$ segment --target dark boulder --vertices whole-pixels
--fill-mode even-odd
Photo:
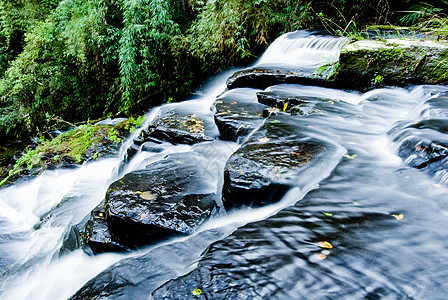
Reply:
[[[289,112],[293,115],[307,116],[315,112],[315,104],[320,102],[323,100],[312,97],[293,96],[289,93],[285,93],[269,91],[266,91],[257,93],[257,97],[259,102],[281,111]]]
[[[170,112],[157,120],[154,124],[150,125],[145,131],[144,135],[162,141],[168,142],[175,145],[182,144],[195,144],[200,142],[213,140],[213,137],[208,136],[205,134],[204,121],[194,114],[190,114],[185,116],[179,116],[174,112]]]
[[[296,118],[286,114],[282,113],[270,119],[259,129],[231,156],[227,162],[224,174],[223,199],[224,205],[227,209],[244,206],[256,207],[278,202],[291,187],[299,186],[300,176],[306,176],[303,172],[310,167],[322,157],[333,157],[338,161],[342,155],[335,146],[319,140],[307,137]]]
[[[237,89],[229,91],[218,97],[215,103],[215,110],[214,119],[220,133],[220,138],[224,140],[233,141],[244,138],[263,123],[262,113],[266,106],[257,102],[253,89]]]
[[[88,245],[105,239],[108,245],[116,243],[126,248],[133,248],[163,240],[174,236],[190,234],[196,230],[210,215],[215,206],[216,194],[216,184],[210,181],[202,167],[207,164],[203,157],[194,152],[188,152],[169,155],[165,159],[149,164],[145,169],[129,173],[119,180],[110,185],[106,194],[105,212],[92,213],[93,220],[89,220],[94,228],[87,231],[86,241]],[[94,248],[100,247],[96,243]],[[110,232],[110,241],[107,239]],[[105,227],[107,222],[107,231]]]
[[[244,87],[248,87],[260,89],[264,89],[271,86],[283,83],[300,84],[309,85],[328,86],[332,84],[319,76],[313,75],[313,73],[308,70],[301,70],[294,66],[275,67],[263,66],[258,67],[250,68],[234,73],[231,77],[229,77],[226,83],[228,88],[231,89]]]
[[[91,213],[90,219],[85,223],[83,235],[84,241],[90,248],[94,253],[113,252],[118,252],[125,251],[128,249],[114,240],[109,230],[104,207],[104,201],[94,209]]]
[[[423,140],[415,138],[411,138],[404,141],[399,148],[398,155],[403,159],[405,163],[412,167],[416,168],[430,175],[435,175],[438,171],[444,174],[448,174],[448,143],[441,144],[440,142]]]

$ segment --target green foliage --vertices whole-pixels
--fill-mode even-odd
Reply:
[[[171,40],[175,40],[180,33],[179,27],[171,18],[169,11],[169,3],[162,0],[124,0],[124,4],[123,21],[124,25],[123,32],[120,42],[120,65],[121,85],[123,92],[121,104],[121,109],[128,112],[140,98],[145,96],[149,92],[159,92],[164,90],[166,83],[173,74],[172,70],[166,67],[173,65],[177,65],[171,53]]]
[[[119,137],[120,135],[117,129],[115,128],[111,128],[113,129],[109,130],[108,136],[109,140],[113,143],[117,143],[117,144],[121,142],[121,138]]]
[[[294,1],[286,0],[280,1],[258,0],[236,0],[222,1],[208,0],[197,20],[190,29],[187,36],[190,51],[205,64],[214,64],[219,66],[237,63],[254,57],[281,33],[306,27],[313,19],[310,10],[310,4],[305,1]]]

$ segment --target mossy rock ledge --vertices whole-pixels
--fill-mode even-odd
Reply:
[[[350,89],[364,91],[374,88],[386,86],[403,86],[411,84],[444,84],[448,83],[448,43],[425,40],[393,39],[385,40],[363,40],[348,44],[341,51],[339,63],[333,77],[330,78],[334,86]]]

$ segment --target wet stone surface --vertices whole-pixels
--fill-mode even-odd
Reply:
[[[101,242],[105,240],[108,245],[116,243],[126,248],[133,248],[147,244],[155,243],[173,236],[190,234],[209,217],[216,205],[216,186],[207,178],[208,174],[200,167],[206,164],[201,156],[193,152],[168,155],[165,159],[149,164],[145,169],[128,173],[121,179],[110,185],[106,194],[106,202],[104,214],[101,210],[92,212],[93,220],[89,221],[94,226],[85,232],[90,232],[90,236],[87,236],[87,244]],[[99,248],[98,244],[94,244],[94,248]]]
[[[257,67],[242,70],[235,73],[227,79],[227,87],[231,89],[243,87],[248,87],[262,89],[275,85],[283,83],[300,84],[305,84],[325,86],[329,86],[333,83],[317,77],[311,73],[306,71],[301,71],[294,66],[288,67],[282,67],[274,66],[271,68],[267,66]]]
[[[254,96],[254,89],[239,89],[235,90],[229,91],[219,97],[215,102],[215,112],[214,116],[216,124],[220,133],[221,140],[236,141],[243,139],[260,126],[263,122],[262,113],[266,106],[257,102],[257,100]]]
[[[224,205],[227,209],[244,206],[257,207],[277,202],[292,187],[296,185],[296,179],[301,175],[301,171],[309,166],[317,156],[322,155],[328,149],[321,142],[307,138],[296,124],[297,119],[284,113],[270,119],[259,129],[231,156],[227,162],[224,174],[223,199]]]
[[[204,124],[204,120],[194,114],[189,114],[184,116],[176,114],[174,111],[170,111],[162,116],[146,130],[142,132],[143,141],[150,141],[150,138],[171,143],[175,145],[180,144],[195,144],[200,142],[213,140],[214,138],[206,135]]]

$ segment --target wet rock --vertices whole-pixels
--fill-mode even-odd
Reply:
[[[280,111],[284,111],[289,112],[293,115],[297,115],[306,116],[314,113],[315,109],[315,104],[321,102],[322,100],[312,97],[308,97],[294,96],[289,93],[285,93],[269,91],[266,91],[257,93],[258,102],[269,106]],[[268,116],[270,111],[264,115]]]
[[[415,138],[410,138],[402,143],[397,154],[404,160],[404,162],[410,166],[418,169],[429,175],[435,175],[438,173],[439,177],[448,179],[448,143],[442,144],[439,142],[422,140]]]
[[[278,202],[290,188],[298,185],[298,178],[303,175],[303,171],[310,167],[319,157],[326,156],[330,157],[338,152],[331,145],[327,145],[321,141],[308,138],[299,125],[296,118],[283,113],[269,119],[231,156],[227,162],[224,174],[223,201],[226,209],[243,206],[256,207]]]
[[[211,242],[218,240],[228,235],[228,231],[218,228],[201,232],[201,234],[193,236],[188,239],[181,242],[162,245],[142,255],[135,257],[123,259],[108,268],[90,280],[71,297],[69,299],[73,300],[78,299],[147,299],[151,292],[153,291],[163,283],[178,276],[180,272],[185,273],[182,266],[179,271],[179,266],[189,265],[197,260],[205,249],[209,246]]]
[[[364,91],[373,88],[385,86],[402,86],[410,84],[444,84],[448,82],[448,66],[439,62],[446,60],[448,56],[448,47],[442,43],[437,43],[433,41],[427,41],[389,39],[385,41],[373,40],[365,40],[356,42],[348,45],[341,51],[339,65],[335,74],[332,80],[340,87]]]
[[[131,159],[139,152],[140,148],[139,146],[135,144],[132,144],[127,148],[125,157],[124,158],[124,162],[126,163],[130,162]]]
[[[149,152],[153,152],[158,153],[163,151],[164,149],[158,145],[160,145],[160,144],[152,142],[146,142],[142,145],[141,150],[144,151]]]
[[[187,104],[181,103],[177,103],[176,106],[169,110],[162,112],[160,116],[142,133],[142,137],[139,141],[140,145],[147,141],[159,141],[168,142],[175,145],[182,144],[188,144],[190,145],[206,141],[210,141],[214,140],[216,134],[214,130],[214,125],[208,108],[206,112],[201,111],[200,109],[204,110],[204,108],[198,108],[198,112],[193,112],[196,108],[194,104],[191,104],[191,107],[183,107]]]
[[[270,86],[285,83],[327,86],[331,85],[331,83],[307,71],[298,70],[295,66],[287,67],[289,66],[279,67],[259,66],[261,67],[256,67],[242,70],[235,73],[230,77],[228,79],[226,83],[228,88],[231,89],[244,87],[248,87],[260,89],[264,89]]]
[[[224,140],[233,141],[244,138],[261,125],[263,121],[262,113],[266,106],[257,102],[257,100],[254,96],[254,89],[237,89],[225,93],[219,97],[215,102],[215,112],[214,116],[216,124],[220,133],[220,138]]]
[[[104,202],[103,202],[91,212],[90,218],[85,225],[83,234],[84,236],[84,242],[89,246],[93,253],[114,252],[120,252],[128,249],[114,240],[109,230],[104,207]]]
[[[104,239],[110,244],[106,231],[102,229],[106,223],[111,236],[111,241],[127,248],[133,248],[163,240],[175,236],[190,234],[196,230],[211,214],[216,205],[216,185],[208,176],[201,167],[207,164],[203,157],[193,152],[168,155],[165,159],[149,164],[145,169],[129,173],[119,180],[110,185],[106,194],[105,217],[105,223],[101,216],[93,214],[98,228],[96,235],[90,234],[86,239],[88,244]]]
[[[265,220],[254,222],[241,227],[225,238],[210,245],[195,269],[188,274],[166,282],[152,293],[153,300],[168,299],[323,299],[328,298],[328,291],[319,284],[324,276],[325,284],[333,286],[332,295],[337,294],[341,299],[346,298],[363,289],[353,285],[353,281],[341,281],[333,270],[329,269],[330,274],[320,272],[316,262],[322,261],[318,257],[322,255],[321,250],[327,250],[327,256],[333,255],[330,251],[319,246],[320,241],[330,239],[333,246],[350,244],[351,249],[362,249],[358,239],[354,240],[352,236],[347,237],[347,227],[354,231],[369,227],[384,228],[392,223],[394,219],[391,215],[376,213],[342,212],[336,218],[330,219],[319,212],[311,212],[302,207],[288,208]],[[303,289],[303,280],[314,283]],[[364,281],[368,276],[362,275]],[[363,286],[360,281],[357,285]]]

